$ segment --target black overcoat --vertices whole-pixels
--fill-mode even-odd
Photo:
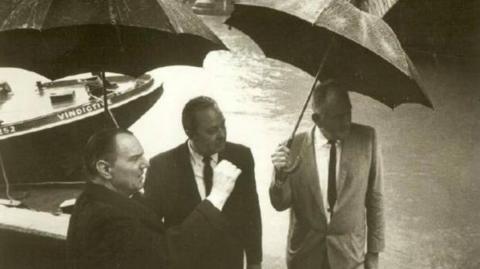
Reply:
[[[119,194],[99,185],[88,183],[84,191],[77,200],[70,221],[67,236],[67,254],[71,268],[80,269],[94,269],[99,268],[114,269],[184,268],[185,260],[194,259],[199,250],[203,249],[208,238],[226,229],[226,225],[219,211],[209,201],[205,201],[198,205],[180,225],[166,229],[155,213],[140,203]]]

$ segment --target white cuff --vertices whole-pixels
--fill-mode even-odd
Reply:
[[[215,207],[221,211],[222,211],[223,207],[226,202],[226,201],[228,198],[228,196],[218,194],[218,193],[213,192],[211,193],[205,198],[210,201]]]

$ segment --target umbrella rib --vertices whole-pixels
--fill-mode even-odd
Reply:
[[[4,31],[5,25],[9,22],[11,17],[17,9],[18,5],[22,4],[19,2],[20,3],[16,3],[15,7],[10,10],[10,11],[4,20],[1,26],[0,25],[0,30]]]
[[[368,12],[377,16],[382,17],[390,11],[399,1],[400,0],[374,0],[376,1],[368,0],[370,1],[364,0],[369,3],[368,4]]]
[[[126,50],[125,49],[123,46],[123,42],[120,30],[119,28],[120,26],[116,17],[114,9],[116,9],[118,15],[119,14],[120,14],[118,7],[111,1],[113,0],[109,0],[109,6],[108,11],[109,9],[109,15],[110,21],[113,26],[113,27],[115,30],[115,35],[118,41],[118,44],[121,46],[122,50]]]
[[[52,6],[54,0],[49,0],[49,3],[47,8],[46,9],[46,13],[45,11],[43,15],[42,21],[38,30],[41,31],[45,30],[44,29],[44,26],[46,22],[48,15],[49,14],[51,10],[51,6]]]
[[[184,30],[180,27],[179,27],[178,23],[174,22],[176,23],[172,22],[177,18],[173,17],[170,17],[167,11],[174,12],[178,15],[178,12],[170,7],[167,7],[163,0],[153,0],[156,1],[162,7],[161,10],[164,14],[166,18],[168,18],[168,20],[167,20],[169,25],[174,31],[175,34],[176,32]]]

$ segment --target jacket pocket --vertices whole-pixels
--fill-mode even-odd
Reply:
[[[307,253],[319,243],[325,240],[325,235],[314,230],[310,230],[303,236],[296,234],[296,232],[294,229],[288,248],[288,254],[292,257],[299,258]]]

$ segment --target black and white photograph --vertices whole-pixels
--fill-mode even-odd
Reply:
[[[0,0],[0,269],[396,269],[479,269],[480,261],[480,0]]]

